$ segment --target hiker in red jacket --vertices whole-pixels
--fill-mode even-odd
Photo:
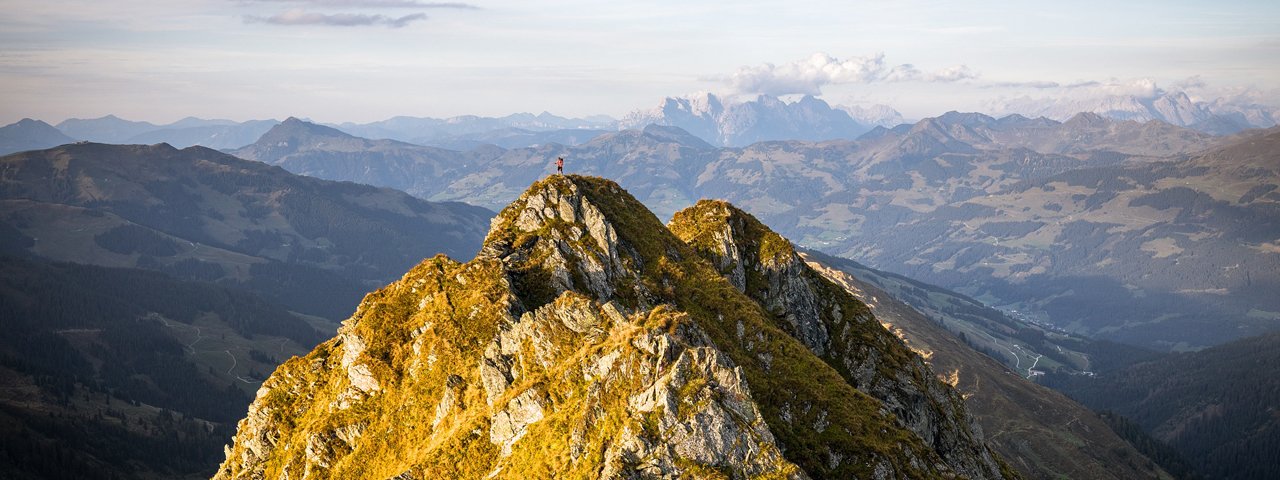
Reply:
[[[558,157],[556,163],[557,171],[559,174],[563,174],[563,169],[564,161],[563,157]]]

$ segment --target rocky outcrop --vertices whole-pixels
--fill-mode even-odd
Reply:
[[[529,265],[532,261],[547,270],[549,286],[559,293],[578,287],[600,298],[608,299],[614,297],[616,285],[636,275],[627,270],[620,255],[617,235],[612,225],[589,199],[583,196],[577,184],[568,182],[560,188],[541,189],[529,192],[508,208],[510,215],[493,219],[494,226],[480,257],[508,259],[508,263]],[[536,244],[523,249],[502,240],[512,231],[537,232]],[[526,258],[525,254],[535,254],[538,258]],[[632,260],[638,257],[633,253],[627,256]]]
[[[936,450],[956,472],[974,478],[998,475],[1001,465],[983,444],[980,429],[965,409],[963,399],[939,379],[917,354],[881,326],[862,302],[809,267],[787,240],[769,229],[749,214],[725,202],[704,200],[694,206],[677,213],[668,225],[671,230],[719,268],[722,274],[736,287],[760,303],[812,351],[835,369],[853,386],[879,400],[908,428]]]
[[[721,274],[740,291],[749,294],[771,313],[784,321],[791,334],[820,356],[825,354],[830,347],[831,339],[810,279],[804,275],[805,265],[794,258],[794,251],[786,239],[769,230],[752,217],[724,202],[704,200],[696,206],[677,213],[669,227],[679,237],[690,244],[720,269]]]
[[[896,369],[896,363],[837,365],[814,354],[813,345],[851,345],[859,341],[826,323],[810,337],[791,333],[812,324],[813,311],[775,318],[772,312],[798,308],[825,308],[820,297],[797,290],[754,302],[739,287],[754,285],[750,267],[737,288],[617,185],[600,179],[555,176],[538,183],[496,217],[482,252],[466,264],[439,257],[422,262],[397,282],[368,295],[336,338],[281,366],[262,387],[215,478],[859,478],[1002,477],[998,470],[984,469],[981,455],[962,461],[957,453],[940,454],[938,438],[918,434],[893,412],[909,411],[856,390],[843,371]],[[859,347],[877,353],[884,347],[872,341]],[[929,416],[927,420],[950,424],[959,421]],[[890,354],[869,353],[862,358],[890,358]],[[984,451],[975,440],[969,449]]]

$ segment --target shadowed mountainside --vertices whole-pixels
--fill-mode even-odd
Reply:
[[[1017,469],[1030,478],[1170,478],[1167,474],[1122,439],[1094,412],[1059,393],[1025,378],[1025,371],[1015,372],[971,346],[941,325],[872,283],[864,280],[865,268],[843,259],[808,251],[804,256],[809,265],[829,279],[845,288],[869,305],[879,321],[925,358],[932,367],[964,395],[966,403],[987,436],[989,444]],[[971,327],[969,337],[985,329]],[[1030,347],[1025,355],[1033,358],[1037,355]],[[965,321],[951,318],[949,324]]]
[[[0,158],[0,231],[10,249],[51,259],[109,266],[156,269],[183,278],[213,282],[250,289],[293,310],[334,319],[343,318],[371,286],[381,284],[420,259],[441,252],[464,256],[477,249],[492,212],[458,203],[430,203],[392,190],[312,179],[200,147],[177,150],[167,145],[141,146],[74,144],[53,149],[12,155]]]
[[[1045,381],[1096,410],[1108,410],[1130,419],[1152,436],[1172,446],[1193,466],[1210,478],[1269,479],[1280,475],[1280,460],[1274,454],[1280,446],[1280,381],[1274,373],[1280,365],[1280,333],[1242,339],[1196,352],[1172,354],[1094,377],[1051,375]]]

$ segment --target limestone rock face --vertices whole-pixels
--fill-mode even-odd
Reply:
[[[575,286],[574,274],[581,283],[580,287],[600,298],[612,298],[617,280],[634,275],[625,271],[619,255],[617,234],[611,224],[591,201],[582,195],[576,184],[569,182],[561,188],[532,191],[516,203],[522,207],[513,220],[502,218],[494,218],[495,226],[507,220],[514,228],[527,232],[545,230],[548,235],[540,240],[549,244],[543,251],[548,257],[543,261],[551,268],[550,285],[560,291],[568,290]],[[511,255],[510,246],[486,242],[486,248],[480,254],[499,257]],[[550,223],[566,222],[568,229],[546,228]],[[488,246],[499,247],[496,251]]]
[[[969,416],[959,395],[937,378],[923,360],[878,323],[863,303],[809,267],[786,239],[773,232],[750,215],[725,202],[704,200],[674,216],[668,227],[713,263],[730,282],[761,304],[811,350],[839,371],[851,385],[877,399],[907,427],[935,449],[951,467],[961,474],[975,478],[997,474],[1001,467],[994,456],[980,441],[982,435],[975,421]]]
[[[691,209],[678,213],[671,226],[672,230],[685,241],[699,240],[695,247],[707,253],[707,257],[738,290],[751,295],[769,311],[785,321],[793,335],[818,355],[823,355],[830,347],[830,336],[823,320],[815,290],[808,277],[803,274],[808,267],[794,258],[794,252],[787,240],[770,231],[753,218],[724,202],[704,201]],[[694,216],[707,217],[700,223],[692,223]]]
[[[892,397],[896,385],[932,375],[872,338],[830,321],[831,314],[851,322],[874,322],[865,311],[827,301],[800,269],[788,264],[761,260],[741,247],[742,234],[723,230],[719,240],[739,260],[714,265],[684,243],[616,184],[600,179],[556,175],[535,185],[495,219],[484,247],[475,259],[464,264],[439,256],[416,266],[400,280],[368,295],[334,339],[283,365],[264,383],[215,478],[947,478],[999,478],[1003,475],[974,434],[946,437],[964,413],[935,407],[932,394]],[[761,265],[777,270],[777,282],[755,292]],[[885,400],[869,395],[881,384]]]

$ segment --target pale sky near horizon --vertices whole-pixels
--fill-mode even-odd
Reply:
[[[0,0],[0,125],[28,116],[55,124],[67,118],[94,118],[109,114],[163,124],[188,116],[242,120],[299,116],[326,122],[369,122],[399,115],[439,117],[549,111],[561,116],[622,115],[634,109],[653,107],[664,97],[706,91],[730,95],[818,93],[831,104],[887,104],[913,119],[953,110],[989,111],[1013,99],[1184,89],[1198,100],[1229,96],[1273,106],[1280,104],[1280,1],[877,1],[699,2],[677,1],[635,2],[468,0],[459,3],[406,0],[174,0],[164,1]]]

